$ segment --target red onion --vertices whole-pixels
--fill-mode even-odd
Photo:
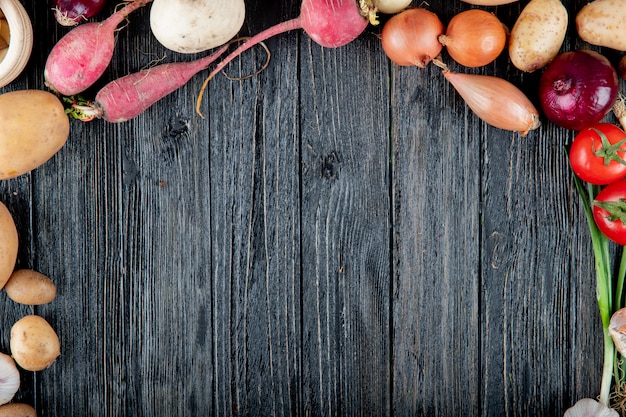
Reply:
[[[106,3],[106,0],[55,0],[54,3],[55,6],[54,11],[55,17],[59,24],[66,26],[74,26],[100,13]]]
[[[539,96],[542,109],[547,118],[558,126],[574,130],[580,130],[600,121],[610,110],[616,100],[618,92],[618,81],[617,72],[607,58],[597,52],[589,50],[577,50],[560,54],[549,65],[541,77],[539,85]]]

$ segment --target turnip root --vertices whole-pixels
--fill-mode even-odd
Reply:
[[[578,13],[576,17],[576,26],[578,34],[581,39],[593,45],[606,47],[621,51],[626,51],[626,6],[623,1],[617,0],[595,0],[584,6]]]
[[[243,0],[154,0],[150,12],[150,27],[155,38],[164,46],[173,51],[181,53],[199,53],[223,45],[233,38],[241,28],[244,22],[245,14],[245,5]]]
[[[293,19],[278,24],[263,31],[252,37],[236,49],[217,65],[210,74],[205,82],[204,89],[207,83],[211,79],[230,62],[246,50],[274,36],[291,30],[302,29],[307,33],[312,40],[321,46],[331,48],[341,47],[351,42],[363,33],[369,22],[362,14],[355,0],[302,0],[300,15]],[[197,105],[197,113],[201,115],[200,106],[202,95],[201,91]]]
[[[130,13],[152,1],[153,0],[136,0],[121,9],[102,22],[93,22],[82,24],[70,31],[58,41],[51,51],[47,59],[44,70],[44,77],[46,86],[55,92],[68,96],[75,95],[84,91],[99,79],[110,63],[115,45],[115,32],[118,26]]]
[[[196,74],[208,66],[227,50],[227,44],[214,53],[195,61],[161,64],[120,78],[110,82],[100,89],[92,103],[77,103],[73,106],[75,110],[69,114],[82,121],[89,121],[95,118],[100,118],[106,121],[115,123],[123,122],[136,117],[159,100],[184,85]]]

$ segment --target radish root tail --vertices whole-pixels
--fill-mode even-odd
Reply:
[[[256,76],[266,69],[269,65],[271,58],[271,53],[268,47],[263,41],[258,44],[266,51],[266,60],[262,67],[257,71],[251,74],[246,75],[241,77],[230,77],[225,75],[227,79],[233,81],[240,80],[244,80]],[[204,119],[204,115],[201,111],[201,106],[204,94],[209,82],[216,75],[213,71],[204,81],[199,92],[197,97],[196,108],[196,112],[200,117]],[[247,37],[242,38],[237,38],[232,40],[228,43],[229,45],[240,41],[250,39]]]

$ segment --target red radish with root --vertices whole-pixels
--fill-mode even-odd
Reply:
[[[72,103],[72,108],[69,112],[70,116],[86,122],[98,118],[114,123],[124,122],[137,116],[147,109],[159,100],[187,83],[195,74],[206,68],[227,50],[229,44],[222,47],[212,54],[194,61],[162,64],[130,74],[110,82],[100,89],[93,102],[83,103]]]
[[[57,22],[63,26],[75,26],[87,20],[101,12],[106,3],[106,0],[54,0],[54,15]]]
[[[291,30],[303,29],[311,39],[321,46],[331,48],[341,47],[351,42],[363,33],[369,22],[364,16],[357,4],[357,0],[302,0],[300,16],[278,24],[259,33],[240,46],[221,61],[209,75],[202,88],[204,90],[208,82],[231,61],[245,51],[269,38]],[[202,115],[199,109],[202,96],[202,91],[198,99],[197,110],[198,114]]]
[[[110,63],[115,45],[115,32],[118,26],[130,13],[152,1],[153,0],[138,0],[129,3],[102,22],[92,22],[83,24],[73,29],[60,39],[50,52],[45,65],[44,74],[46,86],[55,92],[68,96],[74,95],[83,92],[99,79]]]

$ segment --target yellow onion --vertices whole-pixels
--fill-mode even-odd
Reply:
[[[482,120],[490,125],[501,129],[519,132],[521,136],[526,136],[529,131],[538,128],[540,124],[538,111],[523,92],[507,80],[494,76],[474,74],[468,74],[453,72],[446,68],[443,72],[444,76],[453,86],[473,112]]]
[[[450,20],[445,34],[439,36],[440,43],[446,47],[449,54],[456,62],[467,67],[478,67],[486,65],[495,60],[503,52],[507,39],[507,29],[494,14],[480,9],[470,9],[457,14]]]
[[[439,55],[443,47],[437,38],[444,33],[444,26],[436,14],[420,7],[416,8],[410,8],[391,17],[384,26],[381,35],[381,42],[384,52],[391,61],[401,66],[415,66],[423,68]]]

